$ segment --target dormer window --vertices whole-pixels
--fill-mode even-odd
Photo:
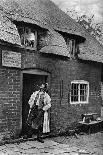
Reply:
[[[70,54],[71,59],[72,58],[76,58],[77,52],[77,48],[76,41],[73,39],[68,38],[67,41],[67,48]]]
[[[21,43],[23,46],[33,48],[33,49],[36,48],[36,31],[34,29],[27,27],[19,27],[18,25],[18,31],[20,35],[21,41]]]

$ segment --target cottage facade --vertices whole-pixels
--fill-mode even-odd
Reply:
[[[103,58],[102,51],[103,49],[96,40],[89,35],[81,26],[76,23],[50,1],[46,0],[41,0],[35,1],[35,0],[31,3],[27,0],[25,0],[25,3],[18,0],[13,2],[10,1],[6,3],[2,2],[1,7],[2,24],[1,23],[2,31],[2,36],[0,36],[0,63],[0,83],[1,81],[0,90],[0,131],[3,136],[7,135],[12,136],[16,136],[25,131],[27,117],[29,109],[28,101],[30,96],[32,92],[38,89],[38,85],[44,82],[49,82],[49,89],[48,93],[50,94],[52,101],[52,106],[50,112],[50,122],[51,132],[60,131],[65,131],[68,125],[81,119],[81,114],[89,112],[97,112],[100,116],[101,108],[101,81],[103,81],[102,74],[102,66]],[[4,20],[6,18],[6,23]],[[9,34],[11,36],[8,38]],[[6,25],[2,26],[4,24]]]

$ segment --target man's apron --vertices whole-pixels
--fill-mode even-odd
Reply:
[[[34,129],[38,129],[38,127],[43,126],[43,133],[51,132],[50,131],[49,124],[49,120],[48,113],[49,112],[45,111],[42,110],[44,105],[45,105],[44,100],[44,95],[46,94],[41,95],[40,98],[39,97],[39,93],[38,93],[35,98],[34,103],[34,104],[31,109],[28,116],[27,123],[27,124],[33,128]],[[39,106],[36,105],[37,101],[40,102],[38,104]],[[37,99],[39,98],[39,100]]]

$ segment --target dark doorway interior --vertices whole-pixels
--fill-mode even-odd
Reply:
[[[42,83],[45,83],[47,80],[47,75],[37,75],[24,73],[23,76],[23,86],[22,101],[22,134],[25,134],[26,125],[27,115],[28,117],[29,108],[28,101],[30,97],[33,92],[38,90],[38,86]]]

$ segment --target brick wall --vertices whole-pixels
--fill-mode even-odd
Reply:
[[[22,56],[22,70],[19,69],[0,66],[0,121],[0,132],[5,133],[16,134],[20,132],[21,128],[22,106],[22,97],[21,99],[22,93],[21,91],[22,87],[22,81],[21,72],[25,69],[39,69],[50,72],[51,78],[51,82],[50,80],[51,85],[50,88],[51,88],[50,92],[52,101],[51,114],[51,131],[64,130],[67,126],[73,122],[79,120],[82,113],[91,112],[96,112],[100,113],[101,101],[100,92],[101,72],[101,68],[100,64],[91,62],[76,60],[72,60],[62,57],[51,54],[45,54],[37,52],[31,51],[25,51],[21,50]],[[70,105],[69,99],[70,85],[70,84],[72,80],[85,80],[89,82],[90,86],[90,93],[89,104],[83,105]],[[62,89],[63,91],[61,95],[61,83],[62,85]]]
[[[91,112],[96,112],[100,113],[101,101],[100,92],[101,72],[101,68],[100,64],[94,62],[94,63],[86,61],[82,61],[78,60],[79,61],[73,60],[68,60],[58,56],[50,54],[35,54],[32,52],[30,53],[26,52],[28,53],[24,53],[23,60],[23,68],[38,68],[42,69],[51,73],[51,96],[52,100],[51,117],[51,127],[53,131],[56,130],[64,129],[71,123],[80,119],[82,113]],[[70,84],[72,80],[85,80],[89,82],[90,86],[90,91],[89,104],[81,105],[70,105],[69,98]],[[61,81],[63,84],[63,91],[62,98],[60,98],[61,92]]]
[[[11,68],[2,66],[1,61],[2,53],[0,49],[0,131],[5,137],[5,138],[9,136],[14,136],[15,134],[20,132],[21,118],[21,85],[21,71],[19,69],[15,68]]]

